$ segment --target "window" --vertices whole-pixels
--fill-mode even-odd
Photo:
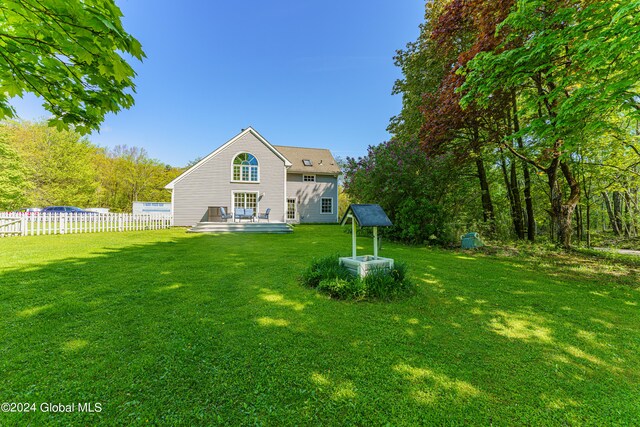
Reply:
[[[321,213],[324,214],[332,214],[333,212],[333,199],[331,198],[322,198],[321,201]]]
[[[303,175],[303,182],[315,182],[316,180],[316,176],[314,175]]]
[[[232,180],[235,181],[258,182],[259,180],[258,160],[251,153],[240,153],[234,158]]]
[[[311,160],[307,159],[303,159],[303,162],[304,166],[312,166],[313,164]]]

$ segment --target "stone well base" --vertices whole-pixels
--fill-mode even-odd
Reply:
[[[361,277],[365,277],[371,269],[393,269],[394,265],[394,259],[379,257],[376,258],[372,255],[364,255],[362,256],[358,256],[354,259],[351,257],[339,257],[340,264],[345,266],[352,273]]]

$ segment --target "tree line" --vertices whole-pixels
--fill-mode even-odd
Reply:
[[[181,173],[183,169],[170,166],[150,157],[144,148],[119,145],[110,149],[97,146],[73,130],[59,130],[43,122],[6,121],[0,124],[0,210],[13,210],[28,207],[42,207],[52,205],[70,205],[84,207],[105,207],[114,212],[130,212],[134,201],[170,201],[170,193],[163,187]]]
[[[390,121],[391,141],[369,149],[365,157],[346,159],[345,191],[353,201],[381,203],[397,224],[389,233],[400,239],[414,241],[452,241],[464,230],[475,228],[494,238],[530,240],[547,238],[567,248],[575,241],[591,243],[592,234],[605,232],[629,237],[638,235],[640,172],[640,36],[640,1],[570,0],[434,0],[426,2],[425,17],[417,40],[398,52],[395,60],[404,76],[395,83],[394,92],[402,96],[402,111]]]

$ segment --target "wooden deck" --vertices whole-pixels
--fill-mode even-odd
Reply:
[[[201,222],[188,230],[188,232],[197,233],[259,233],[282,234],[293,233],[293,228],[285,223],[278,223],[274,222],[268,223],[264,222],[260,223],[256,222]]]

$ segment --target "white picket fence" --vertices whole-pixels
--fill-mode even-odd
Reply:
[[[114,213],[102,214],[54,213],[24,213],[6,212],[0,214],[0,237],[13,236],[25,236],[59,234],[110,232],[145,230],[155,230],[168,228],[172,226],[172,219],[170,215],[162,214],[118,214]]]

